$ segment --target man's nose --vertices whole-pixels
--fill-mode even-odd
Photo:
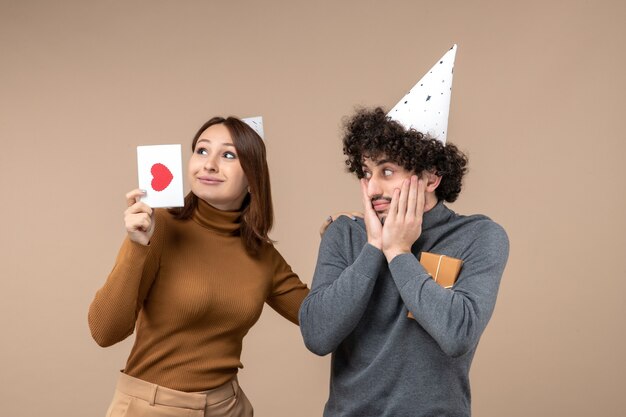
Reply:
[[[371,197],[382,195],[382,189],[380,185],[380,183],[375,177],[371,177],[368,181],[367,187],[368,197],[373,198]]]

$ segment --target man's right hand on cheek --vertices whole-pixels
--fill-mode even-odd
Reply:
[[[367,191],[367,180],[363,178],[360,181],[361,185],[363,205],[364,207],[364,219],[367,231],[368,243],[382,251],[382,229],[383,227],[375,211],[372,206],[371,200]]]
[[[425,195],[426,181],[413,176],[403,183],[402,189],[396,189],[386,217],[381,221],[373,207],[367,191],[367,183],[366,179],[361,179],[362,196],[365,215],[364,219],[367,231],[368,243],[383,251],[389,263],[397,254],[409,253],[411,247],[421,234],[421,228],[425,204]]]
[[[411,253],[411,247],[421,234],[424,209],[425,205],[425,197],[426,181],[418,178],[414,175],[404,181],[400,190],[394,190],[393,197],[385,223],[382,229],[382,249],[389,263],[396,256],[400,254]]]

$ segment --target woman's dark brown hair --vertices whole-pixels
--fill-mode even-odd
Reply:
[[[272,242],[268,235],[272,227],[274,218],[269,175],[269,170],[267,165],[265,144],[259,135],[249,126],[238,118],[232,116],[227,118],[219,117],[214,117],[202,125],[195,135],[192,144],[192,151],[195,151],[196,143],[203,132],[212,125],[222,124],[228,129],[233,141],[240,163],[248,181],[250,192],[245,198],[242,205],[242,222],[240,230],[242,240],[247,251],[252,255],[257,255],[262,244]],[[177,219],[184,220],[190,218],[198,205],[198,197],[190,191],[185,198],[184,207],[171,209],[168,211]]]
[[[358,109],[355,115],[344,121],[343,151],[347,158],[345,162],[350,172],[356,173],[358,178],[362,178],[364,174],[362,169],[364,158],[378,159],[383,156],[387,159],[415,173],[429,171],[442,178],[440,183],[435,192],[438,199],[453,203],[461,192],[463,176],[467,173],[468,157],[451,143],[443,144],[439,141],[413,129],[407,130],[399,123],[391,119],[380,106],[371,110],[367,109]]]

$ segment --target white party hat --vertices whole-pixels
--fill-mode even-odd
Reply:
[[[247,124],[263,139],[264,139],[263,121],[262,116],[258,116],[256,117],[252,117],[246,118],[240,119]]]
[[[454,64],[457,47],[456,43],[417,83],[388,114],[390,118],[400,123],[408,129],[412,128],[418,131],[429,135],[445,144],[447,136],[448,117],[449,113]]]

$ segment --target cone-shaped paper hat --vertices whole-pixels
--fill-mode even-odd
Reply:
[[[412,128],[423,133],[435,138],[445,144],[447,136],[447,130],[453,75],[454,62],[457,48],[456,43],[404,97],[387,115],[397,121],[408,129]]]
[[[241,119],[241,120],[247,124],[263,139],[264,139],[263,123],[262,116],[257,116],[259,117],[253,117]]]

